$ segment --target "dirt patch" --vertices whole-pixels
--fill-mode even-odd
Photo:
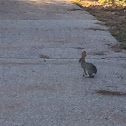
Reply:
[[[20,63],[16,62],[0,62],[0,65],[9,65],[14,66],[19,65],[17,66],[22,65],[41,65],[41,63],[37,63],[29,62],[18,62]]]
[[[126,96],[126,93],[124,92],[113,91],[103,90],[96,90],[95,92],[98,94],[112,96]]]
[[[91,52],[87,54],[93,55],[97,55],[101,56],[105,55],[105,52]]]
[[[88,28],[85,30],[89,30],[98,31],[108,31],[106,29],[96,28]]]
[[[27,91],[32,91],[37,90],[44,91],[55,92],[64,90],[64,87],[63,86],[59,84],[47,85],[38,85],[34,84],[36,85],[28,85],[26,88]]]
[[[121,52],[121,50],[118,45],[117,43],[116,45],[114,45],[110,46],[111,50],[115,51],[116,52]]]
[[[126,116],[116,113],[115,112],[112,116],[114,119],[115,120],[122,122],[126,124]]]
[[[39,57],[41,58],[48,59],[49,59],[49,56],[41,54]]]
[[[120,42],[120,48],[122,49],[126,49],[126,7],[119,6],[108,4],[100,4],[98,1],[94,0],[73,0],[74,2],[75,3],[82,8],[87,11],[92,15],[96,17],[99,20],[105,23],[105,25],[109,26],[109,30],[113,36],[117,39],[118,42]]]

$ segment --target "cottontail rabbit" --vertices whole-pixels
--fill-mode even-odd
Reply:
[[[85,76],[86,78],[86,76],[91,78],[95,76],[94,75],[98,72],[97,71],[96,65],[95,67],[92,63],[85,62],[86,52],[84,52],[86,51],[82,52],[82,56],[79,60],[80,64],[81,62],[81,67],[82,67],[84,71],[84,75],[82,76]]]

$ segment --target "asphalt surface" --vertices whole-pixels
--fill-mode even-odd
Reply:
[[[55,0],[4,0],[0,2],[0,126],[125,126],[126,124],[126,50],[121,50],[116,46],[118,43],[116,39],[108,32],[108,28],[101,22],[87,12],[75,5],[71,1]],[[97,67],[98,72],[95,78],[83,78],[83,71],[78,61],[81,56],[81,51],[87,51],[86,61],[91,62]]]

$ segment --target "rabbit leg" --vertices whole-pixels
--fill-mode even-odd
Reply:
[[[86,73],[85,69],[83,69],[84,71],[83,77],[87,76],[86,75]]]
[[[89,77],[88,70],[87,72],[84,68],[84,72],[83,76],[85,77]]]
[[[88,70],[86,70],[86,77],[89,78],[90,76]]]
[[[89,78],[94,78],[94,75],[89,75]]]
[[[93,74],[89,74],[90,78],[94,78],[96,74],[94,72]]]

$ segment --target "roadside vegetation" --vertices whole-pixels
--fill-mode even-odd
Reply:
[[[98,0],[100,1],[94,0],[73,0],[74,4],[75,3],[79,6],[87,11],[94,16],[99,20],[105,23],[105,25],[109,26],[109,29],[111,33],[119,42],[120,48],[122,49],[126,49],[126,0]]]

